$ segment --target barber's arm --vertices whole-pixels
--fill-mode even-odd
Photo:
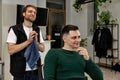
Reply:
[[[29,35],[29,39],[28,39],[25,41],[19,44],[16,44],[14,40],[14,44],[13,42],[7,42],[8,47],[8,51],[10,55],[14,54],[24,49],[25,48],[32,42],[33,38],[35,35],[34,36],[35,33],[36,32],[31,32]],[[17,39],[17,38],[14,34],[15,37],[12,39]],[[9,36],[9,38],[10,38],[10,37]]]
[[[18,52],[22,50],[30,44],[32,42],[29,42],[28,40],[20,44],[12,43],[7,43],[8,47],[8,51],[10,55],[11,55]]]
[[[38,42],[38,33],[34,31],[31,32],[33,33],[32,36],[33,34],[36,40],[39,51],[44,52],[45,49],[44,42]],[[41,32],[40,35],[42,36]],[[42,37],[41,36],[41,38],[42,38]]]
[[[44,43],[41,43],[37,42],[38,47],[41,52],[44,52],[45,48]]]

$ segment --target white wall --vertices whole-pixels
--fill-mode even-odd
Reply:
[[[0,0],[0,31],[1,29],[2,30],[2,13],[1,14],[2,10],[2,0]],[[2,45],[2,31],[1,32],[0,35],[0,40],[1,38],[0,42],[0,45]],[[2,47],[0,47],[0,56],[3,56],[1,55],[2,51]]]
[[[83,9],[80,13],[76,13],[72,5],[73,5],[73,4],[75,0],[66,0],[66,24],[73,24],[79,26],[79,27],[81,33],[81,35],[84,39],[87,35],[86,31],[87,33],[87,22],[88,24],[87,19],[87,15],[88,17],[87,12],[87,5],[83,5],[83,7],[82,5]]]
[[[46,8],[46,0],[37,0],[37,6],[40,7]]]
[[[72,11],[71,10],[72,6],[70,6],[74,3],[71,2],[74,0],[66,0],[66,24],[70,24],[71,23],[71,19]]]

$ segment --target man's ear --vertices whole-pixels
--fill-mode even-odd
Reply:
[[[63,42],[65,38],[63,35],[62,38]]]
[[[25,13],[23,11],[22,16],[25,16]]]
[[[62,38],[62,39],[65,43],[67,36],[63,35]]]

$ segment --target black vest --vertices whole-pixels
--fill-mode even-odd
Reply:
[[[24,76],[25,72],[26,64],[26,60],[24,56],[24,51],[25,53],[26,48],[12,55],[10,55],[10,71],[13,76],[20,77]],[[27,37],[23,28],[23,25],[21,24],[13,26],[9,27],[12,28],[17,38],[17,40],[16,44],[19,44],[27,40]],[[33,30],[35,30],[38,34],[38,40],[40,43],[39,36],[40,35],[39,32],[40,30],[37,26],[33,25]],[[39,64],[40,66],[40,62],[39,60]]]

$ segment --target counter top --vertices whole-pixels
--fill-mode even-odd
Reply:
[[[46,43],[46,41],[51,42],[55,42],[55,40],[44,40]]]

